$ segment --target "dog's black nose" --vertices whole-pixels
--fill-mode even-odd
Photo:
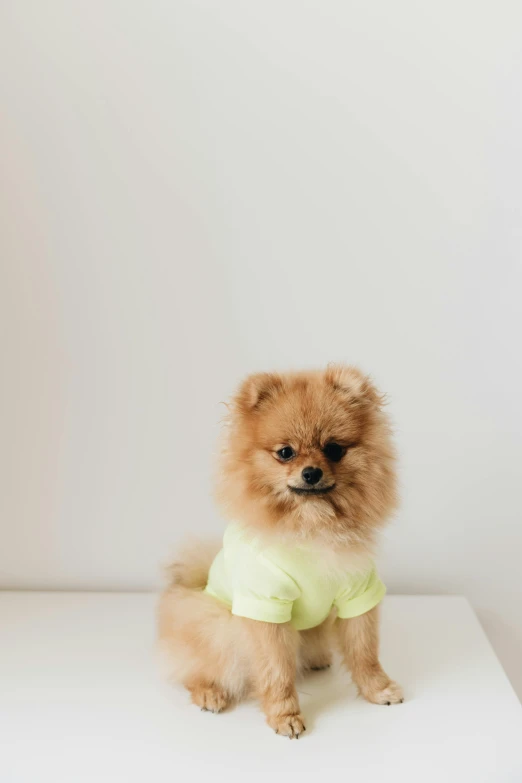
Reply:
[[[308,466],[303,469],[302,473],[302,477],[304,481],[308,484],[313,485],[317,484],[323,476],[323,471],[319,468]]]

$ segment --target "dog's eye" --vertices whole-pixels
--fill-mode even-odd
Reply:
[[[277,451],[276,453],[278,457],[281,461],[288,461],[295,457],[296,454],[292,447],[286,446]]]
[[[346,452],[346,447],[340,445],[334,442],[326,444],[323,450],[324,455],[331,461],[335,462],[339,462],[342,458]]]

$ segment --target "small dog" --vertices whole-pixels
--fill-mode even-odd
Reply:
[[[159,641],[168,663],[169,678],[182,683],[191,693],[192,701],[202,709],[219,712],[232,702],[253,693],[260,699],[268,724],[278,733],[296,739],[305,730],[295,686],[296,676],[304,671],[330,666],[332,645],[336,642],[361,694],[372,703],[387,705],[404,701],[400,687],[385,674],[378,659],[378,605],[385,591],[372,562],[376,534],[397,505],[395,459],[389,424],[382,409],[383,400],[368,378],[354,367],[334,365],[324,371],[253,375],[244,381],[230,405],[218,480],[218,499],[230,524],[225,533],[223,548],[198,545],[186,551],[169,569],[170,583],[159,602]]]

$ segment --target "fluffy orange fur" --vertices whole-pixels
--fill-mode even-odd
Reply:
[[[358,561],[374,551],[376,533],[397,506],[395,456],[382,398],[368,378],[355,368],[335,365],[324,371],[252,375],[244,381],[230,405],[217,481],[217,498],[227,517],[255,530],[257,537],[276,538],[289,544],[307,541],[326,555],[345,563],[347,568],[357,568]],[[322,668],[330,664],[332,645],[336,642],[362,696],[377,704],[402,702],[401,688],[384,673],[378,659],[378,608],[359,617],[342,621],[332,614],[321,626],[299,633],[289,624],[264,623],[232,615],[228,607],[204,592],[210,565],[220,546],[206,547],[199,544],[184,552],[170,568],[170,583],[160,600],[158,618],[160,643],[171,679],[185,684],[197,706],[216,712],[251,693],[259,697],[269,725],[278,733],[297,738],[305,729],[295,687],[297,674],[311,668]],[[306,465],[321,468],[323,476],[316,494],[303,494],[301,472]],[[342,459],[332,462],[324,453],[325,445],[333,442],[342,446]],[[285,445],[292,448],[296,457],[284,463],[277,454]]]

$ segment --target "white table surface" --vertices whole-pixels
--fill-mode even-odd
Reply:
[[[388,597],[383,604],[382,658],[385,669],[405,687],[406,703],[390,707],[371,705],[356,697],[348,676],[337,668],[312,674],[298,686],[308,731],[297,742],[276,735],[267,727],[256,703],[250,701],[218,716],[192,706],[185,691],[165,685],[160,678],[154,651],[154,613],[156,598],[152,594],[62,593],[0,593],[0,783],[47,783],[190,781],[258,781],[272,775],[274,783],[291,778],[301,781],[332,780],[415,783],[435,781],[467,783],[522,783],[522,708],[467,601],[459,597]]]

